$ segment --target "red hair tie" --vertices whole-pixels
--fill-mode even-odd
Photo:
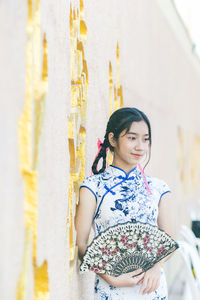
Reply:
[[[98,137],[97,144],[98,151],[93,162],[93,164],[99,154],[103,146],[103,143],[102,142]],[[109,147],[107,147],[106,149],[106,153],[108,151]],[[91,176],[93,174],[92,170],[91,172]]]

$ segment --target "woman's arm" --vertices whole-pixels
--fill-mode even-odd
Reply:
[[[145,272],[139,275],[136,275],[140,273],[141,273],[142,269],[139,269],[132,272],[124,274],[122,274],[116,277],[105,274],[99,274],[101,273],[97,274],[104,279],[109,284],[116,287],[133,287],[138,284],[139,281],[143,280]]]
[[[95,211],[96,207],[96,201],[95,197],[92,192],[88,189],[84,187],[80,189],[79,198],[79,202],[76,213],[75,220],[75,227],[77,232],[77,236],[76,241],[78,247],[79,257],[82,261],[82,258],[86,250],[88,243],[89,236],[92,224]]]
[[[173,213],[172,206],[172,197],[170,192],[164,194],[161,199],[159,205],[159,210],[157,222],[158,222],[158,227],[163,230],[173,238],[174,238],[173,219],[172,211]]]
[[[157,221],[158,223],[158,227],[163,230],[174,239],[175,237],[173,223],[173,210],[172,203],[173,205],[171,192],[167,192],[169,193],[164,194],[161,199],[159,205],[159,212]],[[172,253],[162,260],[162,262],[165,262],[174,254]]]
[[[164,194],[161,199],[159,205],[159,210],[157,222],[158,222],[158,227],[163,230],[173,238],[174,236],[173,226],[172,205],[172,200],[171,193],[169,192],[165,194]],[[146,272],[140,289],[140,293],[143,294],[148,294],[154,291],[159,287],[160,279],[160,270],[161,266],[159,262],[152,267],[152,268],[147,271]],[[173,254],[169,255],[161,261],[164,262],[168,260]]]

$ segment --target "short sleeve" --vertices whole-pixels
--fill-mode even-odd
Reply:
[[[171,192],[171,191],[168,185],[165,181],[161,180],[160,179],[159,190],[160,196],[159,203],[160,201],[161,200],[163,195],[169,192]]]
[[[83,186],[84,187],[88,189],[92,192],[95,197],[95,198],[97,202],[97,195],[96,191],[97,187],[97,184],[95,179],[97,179],[93,176],[89,176],[91,177],[86,177],[88,178],[84,179],[80,186],[80,190]]]

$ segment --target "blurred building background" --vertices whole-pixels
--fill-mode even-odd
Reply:
[[[173,1],[167,0],[137,0],[125,1],[115,0],[105,1],[74,0],[46,1],[42,0],[12,1],[1,0],[0,5],[0,122],[1,142],[0,153],[1,157],[0,204],[0,299],[11,300],[37,299],[44,300],[93,300],[93,274],[78,275],[77,252],[75,245],[76,235],[73,222],[78,198],[78,187],[83,178],[91,174],[91,166],[97,151],[97,138],[103,139],[106,123],[112,110],[124,106],[133,106],[142,110],[149,116],[152,126],[153,141],[151,161],[145,171],[149,174],[163,179],[170,185],[173,195],[173,216],[176,239],[180,239],[180,230],[182,223],[191,227],[191,219],[200,219],[200,66],[198,54]],[[181,263],[177,253],[165,266],[171,300],[176,300],[172,293],[180,270]]]

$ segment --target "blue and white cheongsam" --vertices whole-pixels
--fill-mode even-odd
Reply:
[[[153,225],[157,225],[158,209],[159,202],[164,194],[170,191],[169,188],[165,182],[159,179],[147,176],[146,179],[152,194],[148,194],[145,182],[145,177],[141,172],[139,167],[137,166],[127,174],[125,171],[117,167],[111,165],[102,173],[88,177],[82,182],[81,187],[86,187],[93,193],[96,199],[97,205],[93,223],[95,234],[96,235],[105,230],[109,227],[120,223],[124,223],[129,221],[136,222],[148,223]],[[161,271],[161,278],[159,288],[150,294],[143,295],[139,294],[140,285],[133,287],[122,287],[120,288],[111,286],[104,280],[100,276],[96,275],[94,298],[96,300],[141,300],[167,300],[167,287],[165,275],[163,269]]]

